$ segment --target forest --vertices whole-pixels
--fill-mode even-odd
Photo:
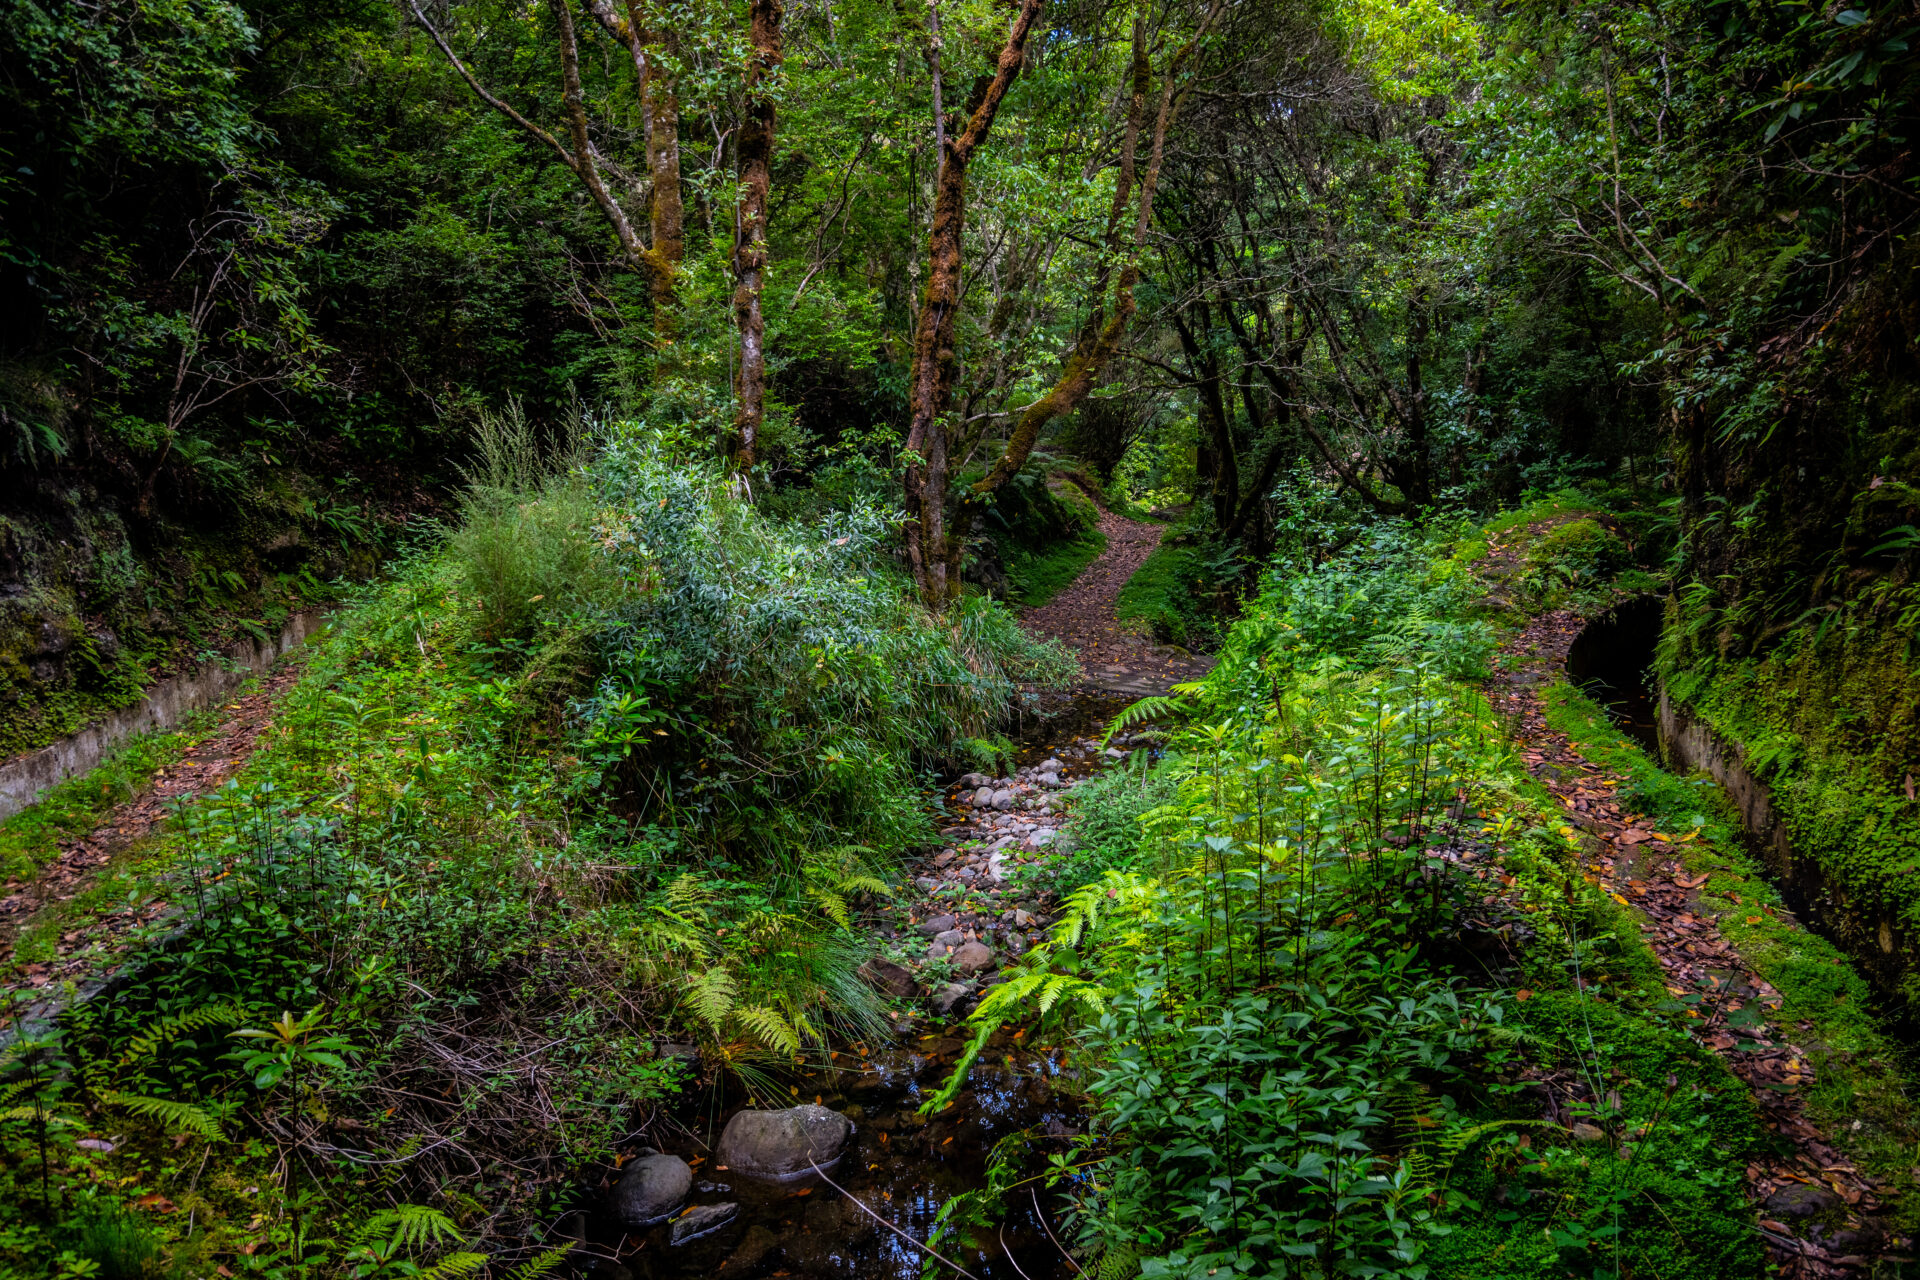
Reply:
[[[0,1280],[210,1280],[214,1277],[985,1280],[1708,1280],[1912,1276],[1920,1221],[1920,423],[1920,2],[1842,0],[0,0]]]

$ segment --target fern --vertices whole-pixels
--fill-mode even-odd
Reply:
[[[238,1002],[226,1002],[202,1007],[155,1020],[130,1040],[119,1061],[119,1067],[125,1068],[150,1057],[163,1045],[192,1032],[212,1027],[234,1026],[249,1019],[250,1011]]]
[[[488,1255],[474,1252],[457,1252],[447,1256],[432,1266],[418,1273],[420,1280],[447,1280],[451,1278],[471,1275],[479,1271],[488,1261]]]
[[[572,1245],[551,1248],[510,1273],[507,1280],[537,1280],[558,1268],[566,1258]]]
[[[217,1119],[199,1107],[175,1100],[136,1095],[115,1091],[105,1091],[98,1096],[106,1104],[119,1107],[138,1115],[158,1122],[174,1132],[190,1133],[211,1141],[220,1141],[226,1136]]]
[[[1101,747],[1107,746],[1115,734],[1133,725],[1170,717],[1185,717],[1192,713],[1193,707],[1180,697],[1155,696],[1139,700],[1122,710],[1109,725],[1101,741]],[[1199,685],[1190,683],[1174,686],[1176,693],[1194,690]]]
[[[736,986],[733,974],[723,967],[715,965],[690,981],[685,1001],[695,1014],[706,1023],[715,1036],[719,1036],[728,1017],[733,1010]]]
[[[797,1054],[802,1044],[801,1035],[790,1022],[778,1012],[765,1006],[753,1005],[735,1007],[732,1020],[765,1046],[782,1054]]]
[[[458,1226],[444,1213],[434,1208],[408,1203],[377,1212],[353,1232],[353,1238],[360,1241],[382,1236],[395,1245],[418,1248],[431,1244],[447,1243],[461,1238]]]

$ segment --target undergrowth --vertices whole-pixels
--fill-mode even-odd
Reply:
[[[78,1277],[138,1256],[176,1272],[295,1276],[511,1274],[556,1263],[541,1226],[607,1170],[642,1110],[683,1086],[686,1069],[654,1048],[665,1039],[696,1042],[703,1072],[773,1095],[780,1071],[839,1036],[885,1034],[886,999],[856,973],[870,951],[857,917],[889,892],[900,852],[931,835],[924,795],[933,769],[995,736],[1022,684],[1055,681],[1071,667],[1061,650],[1029,642],[1000,607],[975,599],[930,618],[889,563],[887,514],[860,502],[801,521],[766,516],[734,496],[718,466],[686,460],[641,426],[608,426],[565,468],[538,457],[511,422],[485,437],[460,529],[357,593],[285,699],[274,732],[231,784],[189,806],[141,852],[143,885],[187,909],[182,930],[105,1000],[74,1008],[57,1027],[23,1026],[18,1008],[0,1116],[0,1275],[26,1277],[52,1257]]]

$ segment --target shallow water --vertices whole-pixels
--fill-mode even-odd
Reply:
[[[811,1174],[783,1183],[766,1183],[714,1167],[712,1149],[741,1099],[723,1107],[712,1089],[685,1096],[675,1125],[655,1125],[653,1144],[694,1164],[695,1184],[689,1206],[737,1203],[738,1215],[712,1233],[674,1246],[669,1225],[626,1234],[602,1210],[589,1219],[589,1252],[600,1260],[597,1274],[671,1280],[705,1277],[850,1277],[856,1280],[908,1280],[921,1274],[922,1254],[875,1216],[920,1242],[929,1238],[942,1205],[954,1195],[986,1185],[988,1154],[1003,1137],[1029,1130],[1036,1152],[1065,1151],[1080,1122],[1069,1082],[1061,1076],[1058,1055],[1022,1048],[1017,1037],[1002,1031],[975,1064],[966,1091],[940,1116],[924,1120],[915,1110],[945,1079],[963,1043],[957,1036],[933,1035],[869,1056],[842,1050],[830,1069],[799,1077],[793,1101],[815,1101],[848,1114],[856,1122],[848,1148],[822,1179]],[[1053,1280],[1074,1272],[1041,1227],[1031,1196],[1016,1196],[1000,1229],[969,1240],[947,1233],[935,1247],[980,1280]]]

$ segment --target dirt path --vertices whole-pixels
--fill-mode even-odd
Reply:
[[[1173,684],[1198,678],[1213,666],[1213,659],[1196,657],[1177,647],[1155,643],[1143,626],[1119,622],[1116,608],[1122,588],[1159,545],[1166,526],[1129,520],[1110,511],[1102,511],[1099,527],[1107,540],[1106,548],[1070,585],[1046,605],[1024,612],[1021,621],[1028,631],[1057,639],[1079,655],[1089,683],[1098,688],[1139,697],[1165,693]]]
[[[187,748],[182,759],[158,771],[144,792],[113,809],[85,836],[61,841],[61,853],[27,882],[9,882],[0,889],[0,958],[11,957],[22,932],[48,909],[77,896],[89,888],[116,857],[155,831],[179,801],[217,789],[247,762],[270,726],[280,699],[300,674],[302,663],[284,660],[258,681],[224,704],[222,717],[211,735]],[[165,915],[168,904],[160,900],[117,910],[62,935],[53,958],[22,966],[24,986],[46,987],[85,968],[91,955],[112,947],[124,935]]]
[[[1746,1181],[1776,1275],[1804,1278],[1862,1275],[1892,1243],[1877,1218],[1881,1209],[1873,1184],[1805,1115],[1804,1093],[1814,1080],[1814,1069],[1801,1042],[1811,1025],[1785,1026],[1777,1018],[1782,996],[1751,970],[1717,927],[1715,914],[1698,899],[1707,874],[1690,875],[1665,833],[1656,833],[1652,821],[1623,807],[1614,797],[1627,779],[1585,759],[1570,740],[1547,726],[1542,691],[1564,677],[1566,653],[1585,622],[1570,612],[1538,616],[1502,649],[1518,661],[1495,677],[1489,692],[1496,710],[1511,724],[1527,768],[1564,806],[1568,823],[1581,831],[1587,878],[1633,908],[1673,992],[1703,994],[1693,1035],[1750,1087],[1762,1122],[1781,1138],[1780,1151],[1746,1167]],[[1845,1226],[1831,1233],[1806,1221],[1824,1215],[1844,1205]],[[1574,1103],[1583,1086],[1571,1075],[1545,1083]]]

